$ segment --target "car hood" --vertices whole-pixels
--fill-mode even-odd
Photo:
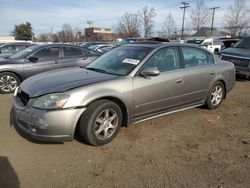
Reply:
[[[55,70],[39,74],[31,77],[25,80],[21,85],[21,90],[28,94],[31,98],[37,97],[43,95],[51,93],[64,92],[68,90],[82,86],[96,83],[111,80],[118,78],[118,76],[106,74],[80,68],[67,68],[65,69]]]
[[[249,49],[239,48],[229,47],[231,48],[227,48],[221,51],[221,54],[224,55],[239,56],[245,58],[250,58],[250,51]]]
[[[24,63],[23,62],[23,60],[19,60],[7,59],[9,58],[5,59],[4,57],[0,57],[0,65],[16,64]]]

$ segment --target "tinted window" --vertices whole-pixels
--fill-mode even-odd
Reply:
[[[82,55],[82,50],[78,48],[70,47],[64,47],[64,56],[67,57],[78,56],[82,56],[83,54]]]
[[[3,53],[6,53],[15,51],[15,46],[9,45],[10,46],[6,46],[1,49],[2,54]]]
[[[180,63],[179,58],[178,49],[173,47],[168,47],[170,48],[165,48],[161,49],[158,51],[153,55],[150,58],[143,66],[143,68],[148,67],[156,67],[158,68],[160,72],[162,72],[179,69],[180,67]]]
[[[182,47],[183,57],[184,57],[185,67],[192,67],[206,65],[213,63],[213,57],[208,53],[202,50],[196,48],[186,47]]]
[[[58,58],[59,56],[59,48],[57,47],[51,47],[47,48],[44,48],[35,53],[34,56],[39,58],[40,59],[46,59],[44,58],[48,59],[53,58]]]
[[[246,37],[248,38],[244,38],[237,42],[233,47],[237,48],[241,48],[250,49],[250,37]]]

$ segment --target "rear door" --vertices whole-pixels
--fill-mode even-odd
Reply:
[[[214,62],[213,56],[209,53],[201,49],[192,47],[181,47],[183,56],[183,60],[185,68],[183,69],[182,73],[185,84],[183,84],[183,89],[185,93],[183,100],[184,104],[190,104],[194,103],[199,102],[205,99],[208,91],[216,76],[216,66]]]
[[[156,67],[160,70],[160,75],[146,78],[141,76],[138,76],[133,79],[134,93],[134,112],[135,118],[146,115],[159,112],[164,110],[173,108],[178,106],[182,104],[183,90],[183,81],[181,77],[180,61],[179,52],[178,48],[174,47],[167,47],[159,50],[144,64],[141,70],[147,67]]]
[[[90,62],[88,56],[83,49],[71,46],[66,46],[68,47],[63,47],[63,51],[62,64],[63,67],[76,67],[78,66],[83,67]]]
[[[37,58],[39,59],[35,62],[32,62],[28,60],[25,61],[24,66],[24,73],[25,77],[27,77],[46,71],[61,68],[62,66],[61,60],[59,56],[60,47],[54,46],[52,47],[46,47],[38,50],[38,51],[31,55],[32,56]]]

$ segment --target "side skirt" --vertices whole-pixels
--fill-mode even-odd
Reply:
[[[198,107],[204,105],[204,103],[200,103],[195,105],[194,105],[178,109],[165,112],[147,117],[138,118],[136,118],[140,120],[137,120],[135,119],[134,123],[132,120],[132,124],[140,123],[141,122],[156,118],[170,114],[186,110]]]

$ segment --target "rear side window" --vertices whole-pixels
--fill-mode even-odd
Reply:
[[[81,49],[72,47],[64,47],[64,56],[67,57],[82,56],[83,54]]]
[[[40,59],[45,59],[58,58],[59,56],[59,48],[57,47],[47,47],[49,48],[45,48],[40,50],[34,54],[34,56],[39,58]]]
[[[186,68],[192,67],[201,66],[212,64],[214,63],[212,55],[204,51],[197,48],[187,47],[182,47],[182,51],[185,65]]]

